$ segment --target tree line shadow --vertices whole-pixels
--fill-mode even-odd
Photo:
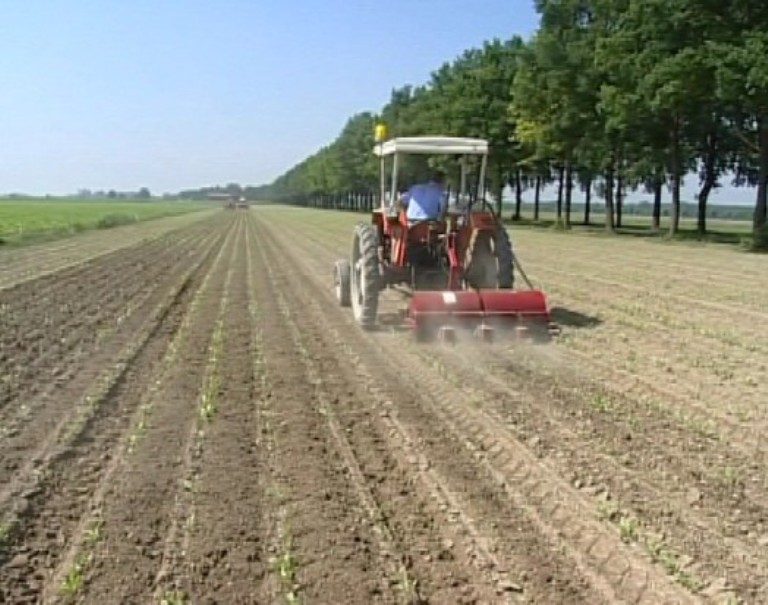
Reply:
[[[708,227],[707,232],[702,235],[694,225],[681,224],[678,231],[674,236],[670,236],[666,228],[655,230],[650,225],[634,224],[626,224],[616,228],[613,234],[607,233],[604,223],[593,223],[573,222],[570,229],[561,228],[554,219],[541,219],[537,221],[525,218],[515,220],[505,219],[504,224],[511,227],[518,226],[546,230],[558,230],[564,232],[586,233],[592,235],[614,235],[661,241],[673,241],[696,242],[722,244],[734,246],[741,246],[751,241],[751,233],[745,230],[734,229],[723,229]]]

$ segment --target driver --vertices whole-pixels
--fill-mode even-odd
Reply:
[[[409,223],[430,220],[439,220],[442,216],[446,205],[445,174],[442,170],[435,170],[427,182],[413,185],[400,196],[400,206],[406,209],[406,217]]]

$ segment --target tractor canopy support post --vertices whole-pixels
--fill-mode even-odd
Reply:
[[[487,155],[482,155],[481,160],[481,165],[479,178],[478,189],[478,199],[481,200],[485,198],[485,179],[487,163]]]
[[[394,203],[395,197],[397,195],[398,173],[398,158],[399,154],[395,153],[393,159],[393,163],[391,183],[391,199]]]
[[[380,156],[380,207],[382,212],[386,212],[386,186],[385,163],[385,157],[382,153]],[[379,145],[382,147],[383,143]]]

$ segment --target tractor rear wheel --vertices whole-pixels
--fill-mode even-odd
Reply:
[[[497,265],[492,246],[492,233],[485,230],[477,230],[472,233],[465,259],[465,279],[470,288],[491,289],[496,287]]]
[[[334,266],[334,280],[335,292],[337,300],[342,307],[349,307],[351,304],[351,271],[349,261],[345,260],[337,260]]]
[[[466,265],[465,278],[470,287],[486,289],[512,289],[514,284],[514,262],[512,248],[508,233],[503,226],[498,226],[495,232],[487,231],[478,231],[474,233],[469,242],[469,247],[465,261]]]
[[[498,288],[503,289],[511,289],[514,285],[514,260],[512,246],[507,230],[500,224],[496,229],[495,245],[495,249],[498,266]]]
[[[378,307],[379,287],[379,264],[377,235],[372,225],[360,223],[354,229],[351,262],[351,303],[354,317],[363,329],[370,330],[375,326]]]

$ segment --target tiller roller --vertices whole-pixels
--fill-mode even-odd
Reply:
[[[544,294],[537,290],[521,291],[484,290],[447,291],[417,291],[411,299],[406,316],[408,323],[420,340],[428,340],[436,336],[442,340],[456,341],[458,334],[464,333],[488,342],[499,335],[506,337],[527,338],[534,340],[545,339],[554,329]]]

